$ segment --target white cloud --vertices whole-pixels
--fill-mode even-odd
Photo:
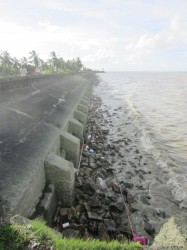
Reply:
[[[14,35],[16,34],[24,31],[24,28],[19,25],[15,24],[16,23],[6,22],[0,22],[0,31],[5,34],[14,34]]]
[[[145,55],[158,49],[162,49],[171,47],[177,44],[177,42],[187,43],[187,32],[186,34],[187,26],[187,22],[183,20],[181,16],[177,14],[171,21],[171,22],[170,26],[166,29],[155,34],[145,34],[143,35],[136,41],[129,43],[126,47],[126,51],[130,54],[127,60],[127,62],[131,62],[134,60],[138,60],[136,59]]]
[[[109,59],[114,58],[116,57],[114,51],[112,50],[101,48],[98,49],[94,52],[96,53],[92,53],[88,55],[86,55],[86,56],[82,58],[84,62],[88,63],[93,62],[91,63],[95,62],[94,63],[104,59]]]
[[[39,21],[38,25],[34,28],[28,27],[24,28],[20,25],[16,25],[13,23],[0,23],[0,34],[1,32],[0,48],[3,50],[8,50],[11,55],[19,57],[27,56],[29,51],[33,50],[33,49],[40,53],[42,57],[47,58],[50,51],[55,50],[58,55],[62,56],[66,59],[80,56],[86,58],[91,58],[90,51],[93,51],[93,60],[100,60],[106,58],[110,58],[114,56],[114,54],[110,48],[114,46],[117,41],[117,38],[109,38],[109,34],[98,31],[97,29],[88,31],[85,27],[81,27],[65,26],[55,25],[51,24],[47,19],[43,21]],[[84,61],[90,61],[90,59]]]
[[[80,4],[81,3],[76,4],[75,2],[63,0],[65,1],[62,2],[58,0],[44,0],[40,2],[42,3],[44,7],[51,9],[58,10],[56,11],[60,11],[64,10],[62,11],[73,12],[79,12],[84,10],[85,9],[84,5]]]
[[[84,2],[79,2],[71,0],[66,0],[62,1],[56,0],[43,0],[42,3],[44,7],[45,8],[49,9],[53,9],[57,11],[66,12],[77,14],[83,16],[87,18],[92,18],[96,20],[100,20],[101,24],[104,23],[113,27],[115,27],[119,26],[119,23],[115,20],[118,16],[119,14],[119,10],[117,11],[113,8],[107,8],[101,4],[98,4],[94,2],[90,2],[90,0],[87,4],[84,0]]]
[[[51,25],[49,21],[40,21],[39,24],[39,26],[45,28],[46,31],[51,32],[57,32],[61,31],[61,27],[57,25]]]
[[[11,4],[11,0],[3,0],[4,4],[0,3],[0,13],[1,17],[0,26],[0,35],[1,33],[0,46],[0,50],[8,50],[12,56],[20,57],[27,54],[34,48],[44,59],[48,57],[49,52],[53,50],[60,56],[64,57],[65,59],[80,56],[84,62],[95,68],[99,65],[105,67],[123,70],[130,67],[136,69],[145,67],[149,64],[156,64],[155,58],[159,62],[159,56],[166,61],[158,63],[167,65],[167,49],[175,52],[181,45],[187,45],[187,19],[183,12],[187,3],[180,4],[172,1],[169,8],[167,3],[160,0],[156,1],[138,0],[102,0],[98,1],[58,0],[37,0],[33,0],[28,18],[28,12],[23,13],[20,19],[16,13],[20,13],[21,0],[13,1],[15,6],[15,11],[14,15],[10,15],[9,9],[14,8]],[[25,2],[23,8],[28,7],[29,10],[29,4]],[[42,15],[37,15],[35,11],[36,9]]]

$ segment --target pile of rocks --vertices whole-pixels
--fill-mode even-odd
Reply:
[[[108,110],[107,106],[103,105],[101,100],[98,96],[94,96],[92,101],[92,105],[90,108],[86,134],[84,139],[83,152],[78,175],[76,176],[75,189],[75,203],[73,208],[59,208],[57,215],[58,227],[65,237],[97,238],[106,240],[117,239],[121,241],[125,241],[132,239],[132,235],[127,214],[128,213],[134,232],[141,236],[142,235],[146,236],[152,242],[156,233],[158,233],[162,225],[171,214],[178,210],[178,205],[173,201],[169,190],[166,184],[168,177],[167,173],[162,172],[153,159],[140,145],[140,134],[129,118],[126,109],[121,107],[115,108],[112,112]],[[120,120],[119,114],[123,118]]]
[[[169,179],[168,171],[164,170],[154,159],[151,153],[146,152],[141,140],[142,136],[140,129],[136,127],[135,122],[127,107],[123,106],[115,106],[111,105],[107,106],[102,102],[100,97],[96,96],[92,98],[92,104],[90,108],[86,134],[84,139],[83,152],[78,175],[76,176],[75,189],[75,203],[73,207],[69,208],[59,208],[56,217],[57,225],[60,231],[66,237],[72,237],[95,238],[106,240],[116,239],[122,241],[126,241],[132,238],[132,233],[129,225],[128,214],[134,232],[140,236],[145,236],[149,238],[150,244],[154,239],[155,235],[167,219],[180,210],[179,205],[173,198],[170,188],[167,184]]]
[[[97,124],[98,109],[100,106],[101,100],[98,98],[94,98],[89,114],[90,114],[87,127],[87,132],[85,137],[85,141],[79,172],[76,176],[75,189],[75,203],[74,207],[68,208],[59,208],[57,214],[58,226],[60,231],[62,231],[65,237],[99,238],[99,239],[106,240],[117,239],[121,241],[128,241],[131,237],[131,233],[127,217],[127,212],[123,200],[125,199],[129,207],[129,212],[133,209],[131,205],[133,202],[133,197],[128,194],[128,189],[132,187],[130,183],[118,183],[118,182],[115,176],[115,171],[110,160],[105,156],[113,156],[115,152],[115,147],[107,143],[107,139],[108,129],[101,127]]]

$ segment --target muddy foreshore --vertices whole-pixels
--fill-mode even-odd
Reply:
[[[75,189],[75,203],[73,208],[59,208],[56,217],[56,227],[62,232],[65,237],[97,238],[105,240],[109,240],[116,239],[120,241],[126,241],[132,239],[132,235],[129,224],[128,215],[134,232],[139,235],[143,235],[147,237],[151,243],[165,221],[173,214],[187,211],[179,209],[179,205],[172,197],[171,192],[166,184],[168,179],[167,172],[159,168],[151,156],[141,147],[139,139],[139,131],[131,124],[125,107],[119,107],[114,109],[112,113],[108,111],[107,105],[103,105],[100,97],[96,95],[92,97],[92,102],[90,107],[87,127],[87,131],[85,135],[81,161],[79,171],[76,176]],[[125,125],[125,131],[121,129],[120,121]],[[117,120],[119,126],[114,126]]]

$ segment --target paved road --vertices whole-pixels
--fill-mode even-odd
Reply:
[[[37,167],[43,164],[43,160],[48,152],[54,138],[66,122],[68,117],[80,99],[88,83],[88,81],[80,75],[69,75],[67,76],[60,76],[36,79],[25,79],[21,81],[7,82],[0,82],[0,213],[5,214],[9,211],[13,210],[19,212],[18,205],[21,201],[23,204],[23,214],[28,214],[26,200],[22,201],[22,197],[34,180],[36,174],[41,175],[41,169]],[[40,186],[40,182],[33,185]],[[37,188],[30,192],[36,192]]]

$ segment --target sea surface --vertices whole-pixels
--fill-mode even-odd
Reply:
[[[170,187],[173,196],[177,201],[181,202],[182,206],[187,207],[187,73],[183,72],[170,72],[166,73],[158,72],[147,73],[139,72],[111,72],[107,73],[98,74],[100,82],[95,90],[95,94],[99,95],[102,99],[103,103],[110,109],[111,108],[122,106],[126,106],[131,116],[131,121],[141,132],[140,142],[142,146],[147,152],[152,154],[158,165],[168,172],[169,178],[167,185]],[[125,131],[125,123],[123,128]]]

